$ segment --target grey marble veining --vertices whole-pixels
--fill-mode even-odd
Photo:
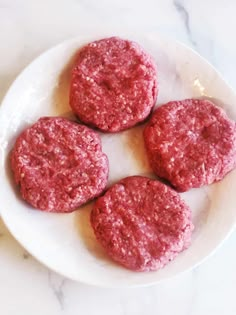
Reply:
[[[182,20],[184,24],[185,29],[189,40],[192,45],[196,50],[197,48],[197,44],[193,37],[192,30],[191,32],[190,20],[190,16],[188,10],[185,6],[183,2],[184,1],[178,0],[174,0],[173,2],[174,6],[180,15]]]
[[[11,0],[6,1],[0,0],[0,38],[1,42],[0,55],[0,101],[18,73],[41,52],[59,42],[97,27],[114,29],[131,28],[138,31],[149,30],[160,31],[169,36],[180,40],[191,46],[204,56],[219,69],[235,89],[236,87],[235,68],[236,45],[232,36],[236,26],[236,20],[234,16],[236,11],[236,2],[232,0],[225,1],[213,0],[206,1],[182,0],[117,1],[102,0],[98,2],[94,0],[43,1]],[[236,232],[230,238],[217,253],[204,263],[192,271],[183,274],[152,287],[120,290],[116,289],[101,289],[87,286],[67,280],[51,271],[39,263],[20,246],[7,230],[2,221],[0,221],[0,294],[1,300],[0,313],[6,315],[39,315],[82,314],[91,315],[98,314],[109,315],[144,314],[154,315],[158,314],[165,315],[173,314],[190,315],[236,315],[235,291],[236,275],[235,271],[236,259],[235,250]]]
[[[63,291],[66,280],[66,279],[59,277],[56,276],[55,273],[52,272],[48,270],[48,284],[49,286],[52,290],[62,310],[64,309],[64,300],[65,298],[64,291]]]

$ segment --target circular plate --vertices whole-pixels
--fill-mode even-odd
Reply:
[[[227,237],[232,230],[236,221],[235,198],[236,172],[231,172],[219,183],[199,189],[194,189],[182,195],[193,211],[193,220],[195,227],[191,247],[182,253],[173,261],[163,269],[155,272],[138,273],[127,270],[111,261],[96,241],[89,220],[89,216],[92,203],[70,214],[50,214],[35,210],[22,200],[19,194],[19,190],[14,183],[9,164],[9,154],[16,138],[22,130],[43,116],[62,116],[74,119],[68,103],[70,73],[76,51],[87,42],[115,34],[102,33],[98,35],[80,37],[67,41],[44,53],[28,66],[19,76],[9,90],[2,104],[0,111],[0,156],[1,160],[0,191],[1,215],[6,225],[18,241],[35,257],[50,268],[71,279],[89,284],[110,287],[124,287],[153,284],[189,269],[198,264],[217,248],[216,247]],[[158,105],[171,100],[198,97],[210,98],[218,105],[224,108],[230,117],[236,120],[236,96],[214,68],[192,50],[177,42],[164,39],[156,34],[139,35],[125,33],[116,35],[137,41],[155,58],[158,67],[159,81],[159,91]],[[143,124],[127,131],[116,134],[102,134],[103,150],[107,153],[110,164],[109,185],[125,176],[141,174],[152,176],[146,157],[142,138]]]

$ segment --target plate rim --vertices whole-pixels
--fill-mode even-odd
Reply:
[[[48,268],[60,275],[74,281],[77,281],[84,284],[98,287],[109,288],[121,288],[142,287],[151,286],[164,281],[168,279],[176,277],[197,267],[216,252],[229,237],[234,230],[236,225],[236,215],[235,217],[235,221],[222,240],[204,257],[194,264],[188,268],[173,275],[167,276],[164,278],[150,282],[150,281],[143,283],[129,284],[125,283],[121,284],[111,284],[112,280],[108,282],[107,280],[103,285],[103,283],[94,281],[85,281],[85,279],[75,279],[68,274],[62,272],[50,264],[46,262],[41,258],[34,255],[31,250],[27,248],[28,246],[23,243],[15,234],[11,225],[6,217],[5,212],[6,210],[2,211],[0,210],[0,214],[3,221],[5,225],[11,234],[23,248],[24,248],[38,261]],[[27,71],[42,58],[50,52],[75,41],[80,41],[87,38],[91,36],[95,37],[93,31],[85,36],[78,36],[67,39],[51,47],[40,54],[29,63],[16,77],[8,89],[1,102],[0,111],[0,117],[5,109],[7,105],[7,101],[9,96],[15,87]],[[162,40],[174,43],[183,47],[190,52],[195,55],[211,69],[227,86],[236,97],[236,93],[232,87],[223,76],[218,69],[215,68],[210,62],[200,55],[197,51],[178,40],[165,36],[161,35],[157,32],[144,32],[140,35],[153,35],[157,36]],[[127,39],[130,35],[132,41],[132,33],[125,32]],[[107,35],[102,35],[98,37],[103,39]],[[2,171],[2,164],[0,168]],[[0,178],[2,175],[0,172]],[[116,36],[120,36],[119,34]]]

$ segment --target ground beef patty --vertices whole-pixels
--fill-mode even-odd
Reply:
[[[78,54],[76,62],[72,71],[72,75],[70,93],[70,105],[81,121],[108,132],[117,132],[129,128],[142,121],[148,116],[156,101],[157,95],[157,79],[156,68],[153,59],[136,43],[116,37],[112,37],[90,43],[81,49]]]
[[[182,101],[174,101],[160,107],[156,110],[144,131],[144,138],[150,163],[154,171],[158,176],[167,180],[179,191],[186,191],[193,187],[197,188],[220,180],[230,171],[235,167],[236,161],[236,133],[235,122],[226,117],[226,113],[220,108],[216,106],[211,102],[206,100],[195,100],[189,99]]]
[[[51,212],[71,212],[81,205],[92,199],[100,194],[106,186],[108,174],[108,160],[106,156],[102,151],[100,137],[92,130],[86,127],[62,118],[50,117],[41,118],[32,126],[27,129],[18,137],[11,155],[11,164],[14,174],[16,183],[20,185],[20,190],[23,198],[33,206],[39,209]]]
[[[123,179],[108,190],[103,197],[98,198],[91,213],[91,223],[95,233],[96,237],[113,259],[131,270],[140,271],[149,271],[161,268],[176,257],[179,253],[185,249],[190,245],[193,226],[191,222],[191,213],[189,208],[176,192],[167,186],[158,181],[139,176],[133,176]]]

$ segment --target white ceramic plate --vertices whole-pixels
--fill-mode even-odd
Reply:
[[[166,267],[157,272],[141,273],[132,272],[112,262],[106,255],[95,239],[89,223],[89,215],[91,204],[71,214],[50,214],[35,210],[27,204],[20,198],[18,188],[14,185],[9,165],[9,153],[12,148],[16,138],[23,129],[36,121],[39,117],[47,115],[59,115],[73,118],[68,103],[68,90],[71,65],[76,51],[86,42],[114,34],[103,33],[98,36],[79,37],[61,44],[43,54],[27,67],[16,80],[11,87],[2,104],[0,111],[0,156],[1,160],[0,191],[1,214],[4,221],[15,238],[35,257],[50,268],[69,278],[86,283],[101,286],[122,287],[151,284],[180,273],[198,264],[212,252],[229,235],[236,221],[235,196],[236,173],[232,172],[220,183],[199,189],[194,189],[182,195],[192,209],[195,228],[191,247],[180,255]],[[158,105],[171,100],[192,97],[206,97],[213,98],[219,106],[224,107],[230,117],[236,120],[236,96],[230,88],[211,65],[191,50],[179,43],[161,38],[156,34],[137,35],[124,33],[116,35],[135,40],[154,56],[158,66],[159,80],[159,92]],[[113,135],[102,135],[103,147],[109,158],[110,164],[110,173],[109,184],[125,176],[137,174],[151,175],[143,146],[142,133],[143,126],[139,126],[128,131]]]

